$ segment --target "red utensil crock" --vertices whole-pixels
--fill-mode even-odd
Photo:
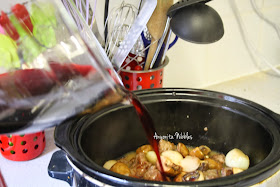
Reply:
[[[126,89],[131,91],[135,90],[148,89],[158,88],[162,88],[163,82],[163,78],[164,68],[168,63],[168,58],[165,58],[165,60],[163,64],[156,68],[148,70],[142,70],[142,68],[137,69],[139,65],[135,62],[133,61],[129,63],[129,65],[122,69],[119,73],[122,79],[122,81]]]
[[[25,161],[33,159],[39,156],[43,151],[45,147],[46,142],[45,141],[45,135],[43,130],[42,132],[32,133],[33,134],[13,135],[1,135],[0,138],[0,144],[1,154],[2,154],[4,158],[14,161]]]

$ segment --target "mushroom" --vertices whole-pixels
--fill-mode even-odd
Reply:
[[[211,151],[212,150],[208,147],[204,145],[200,145],[202,146],[199,146],[199,148],[204,155],[204,156],[208,155]]]
[[[113,172],[127,176],[130,176],[130,172],[131,174],[129,167],[125,164],[121,162],[116,162],[110,169],[110,171],[114,171]]]
[[[208,162],[208,165],[209,169],[218,169],[218,170],[222,169],[223,165],[223,164],[210,158],[206,158],[204,161]]]
[[[180,143],[178,143],[177,146],[177,150],[180,154],[181,153],[182,156],[185,157],[189,154],[189,150],[188,149],[185,145],[186,144]]]
[[[148,145],[144,145],[140,147],[136,150],[136,154],[140,153],[141,152],[146,153],[153,150],[153,147],[152,146],[147,144]]]
[[[167,157],[165,156],[160,156],[164,172],[167,176],[173,177],[177,175],[182,172],[182,167],[178,165],[177,165],[173,162]],[[160,168],[159,164],[157,164],[158,168]]]
[[[187,172],[191,172],[197,170],[200,165],[200,161],[197,157],[193,156],[186,156],[185,158],[181,160],[180,165],[182,167],[183,171]]]
[[[161,156],[165,156],[166,157],[170,160],[177,165],[180,165],[180,161],[184,158],[183,157],[178,151],[169,150],[167,151],[162,152]]]
[[[236,148],[235,148],[228,152],[225,158],[225,162],[228,167],[239,168],[243,170],[244,170],[248,169],[250,161],[249,162],[249,157],[246,155],[240,150]]]
[[[204,155],[200,149],[198,148],[200,147],[198,147],[194,148],[194,149],[190,151],[189,155],[192,156],[194,156],[202,160],[203,158],[204,160]]]
[[[209,163],[207,161],[203,160],[200,162],[200,165],[198,169],[199,170],[201,171],[205,171],[209,169]]]
[[[183,176],[187,174],[187,172],[182,172],[179,174],[175,177],[174,177],[173,181],[176,182],[185,182],[183,177],[185,177]]]
[[[197,171],[197,170],[192,172],[186,173],[188,172],[182,172],[174,178],[174,182],[180,182],[195,181],[202,181],[204,180],[204,176],[202,172],[201,171]]]

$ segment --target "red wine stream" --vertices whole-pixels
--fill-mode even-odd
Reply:
[[[163,171],[163,166],[160,157],[158,146],[158,140],[154,139],[153,137],[156,131],[155,130],[154,124],[152,119],[146,108],[131,91],[130,93],[128,93],[131,104],[133,105],[136,110],[137,114],[139,117],[141,122],[144,129],[149,142],[153,148],[156,154],[157,158],[159,162],[161,173],[163,177],[163,178],[166,182],[166,177]]]
[[[157,158],[159,162],[161,173],[163,177],[163,178],[166,182],[166,176],[165,176],[162,164],[160,157],[158,146],[158,141],[155,139],[153,137],[156,131],[155,130],[154,126],[153,121],[150,115],[145,107],[137,98],[132,92],[126,91],[124,87],[122,87],[129,98],[128,99],[134,107],[136,110],[137,114],[139,117],[141,122],[144,129],[149,142],[153,148],[157,156]],[[86,42],[85,43],[89,53],[96,59],[95,57],[96,57],[89,46],[88,46]]]

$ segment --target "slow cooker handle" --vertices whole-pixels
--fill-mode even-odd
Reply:
[[[64,151],[60,150],[53,153],[53,154],[50,162],[48,168],[48,172],[49,176],[55,179],[57,179],[65,181],[71,186],[73,186],[73,180],[74,174],[73,169],[68,162],[66,157],[66,153]]]
[[[77,158],[84,159],[79,157],[81,156],[78,154],[78,150],[75,149],[71,142],[71,138],[75,137],[75,131],[77,126],[79,126],[80,125],[76,125],[73,129],[71,126],[78,122],[76,121],[81,121],[82,124],[83,120],[82,119],[80,120],[73,118],[75,119],[71,119],[57,126],[56,127],[54,133],[54,138],[56,146],[60,148],[73,158]]]

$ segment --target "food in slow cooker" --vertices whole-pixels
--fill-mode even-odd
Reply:
[[[165,140],[159,140],[159,148],[160,156],[163,166],[164,174],[167,180],[176,182],[199,181],[208,180],[231,175],[241,172],[248,169],[250,161],[248,156],[244,154],[241,150],[235,148],[228,152],[226,156],[222,153],[217,152],[204,145],[197,147],[191,147],[181,143],[176,144]],[[115,160],[110,160],[105,163],[103,167],[114,172],[124,175],[145,180],[160,181],[164,180],[159,168],[160,168],[156,155],[151,145],[143,145],[135,151],[127,153],[119,159]]]

